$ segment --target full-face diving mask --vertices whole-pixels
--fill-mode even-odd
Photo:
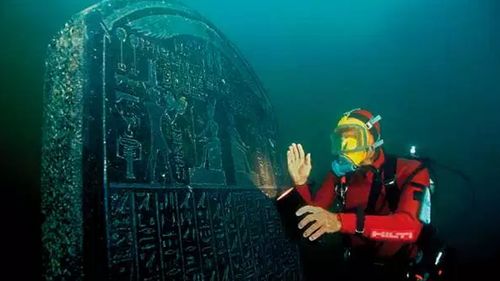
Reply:
[[[382,145],[383,141],[377,132],[371,132],[376,129],[372,126],[382,119],[379,115],[370,119],[364,115],[354,113],[358,110],[354,110],[345,114],[340,120],[336,128],[330,137],[331,139],[331,152],[336,158],[332,163],[332,171],[338,176],[342,176],[347,173],[355,171],[362,163],[367,158],[370,151],[374,150]],[[364,121],[359,119],[366,119],[366,123]],[[374,135],[376,135],[376,140],[374,139]]]

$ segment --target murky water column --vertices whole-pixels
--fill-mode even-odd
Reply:
[[[234,47],[213,25],[191,10],[179,4],[161,1],[103,1],[77,14],[64,27],[49,46],[46,74],[42,164],[43,262],[45,280],[300,280],[298,250],[286,241],[271,199],[281,184],[283,151],[276,148],[276,124],[270,103],[256,75]]]

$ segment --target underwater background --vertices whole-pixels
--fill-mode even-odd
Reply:
[[[472,276],[480,269],[493,270],[500,260],[500,185],[497,178],[500,173],[500,2],[493,0],[456,0],[318,1],[218,1],[193,0],[181,1],[196,10],[218,27],[239,49],[260,78],[270,97],[278,122],[282,156],[291,142],[301,142],[313,158],[313,179],[320,182],[330,166],[329,133],[342,113],[356,107],[364,107],[382,116],[382,132],[386,151],[406,155],[411,145],[415,145],[419,154],[462,172],[470,177],[470,182],[444,169],[436,168],[436,192],[433,208],[433,219],[443,236],[457,251],[464,276]],[[36,280],[41,272],[39,263],[40,249],[40,165],[43,83],[47,44],[70,17],[97,2],[73,0],[2,0],[0,8],[0,34],[1,70],[0,97],[2,133],[0,139],[2,163],[2,199],[6,200],[2,231],[6,236],[10,258],[7,266],[23,280]]]

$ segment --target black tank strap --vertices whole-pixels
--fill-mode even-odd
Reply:
[[[385,185],[389,185],[393,183],[394,182],[395,184],[395,178],[397,166],[397,157],[392,155],[386,155],[386,157],[382,168],[383,172],[384,183]]]
[[[365,208],[365,213],[369,214],[373,214],[375,211],[376,203],[381,192],[382,187],[383,185],[382,178],[379,171],[377,169],[373,168],[369,170],[371,170],[373,174],[372,181],[366,209]]]
[[[386,189],[391,189],[398,190],[396,183],[395,177],[397,165],[397,157],[391,155],[387,155],[383,164],[380,171],[374,170],[373,172],[374,176],[371,187],[367,205],[365,212],[369,214],[375,212],[375,208],[383,186],[386,186]],[[395,197],[400,194],[394,194],[393,196]],[[386,194],[387,192],[390,190],[386,190]]]

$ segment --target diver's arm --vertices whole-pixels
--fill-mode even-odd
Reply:
[[[422,170],[412,180],[415,184],[410,183],[402,190],[398,207],[394,214],[388,215],[366,215],[364,219],[364,228],[362,233],[358,233],[373,240],[386,241],[394,241],[415,242],[422,228],[423,224],[419,219],[419,214],[421,206],[421,201],[417,195],[423,191],[421,185],[429,186],[429,175],[427,170]],[[340,232],[351,234],[355,234],[356,230],[357,216],[354,214],[340,213],[341,227]]]
[[[320,207],[327,209],[334,201],[336,195],[334,190],[335,178],[332,172],[328,172],[319,190],[315,194],[314,198],[312,198],[309,185],[307,183],[300,185],[296,185],[295,187],[297,191],[302,197],[308,205],[312,205]]]

